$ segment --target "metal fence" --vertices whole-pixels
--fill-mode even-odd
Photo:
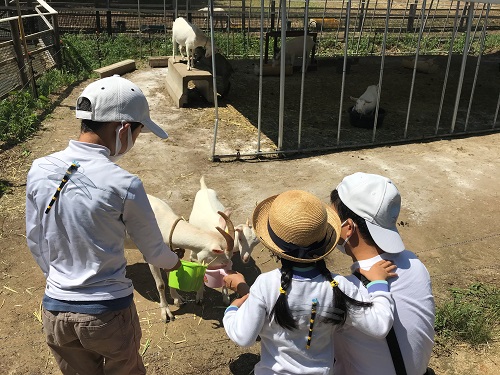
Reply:
[[[0,42],[2,84],[7,90],[31,83],[30,78],[56,65],[59,57],[57,30],[66,33],[105,33],[112,35],[123,33],[146,40],[154,35],[169,40],[172,23],[177,16],[184,16],[209,33],[213,31],[226,36],[229,45],[238,36],[255,40],[262,46],[265,39],[272,38],[280,43],[287,35],[313,32],[317,35],[316,55],[326,59],[317,72],[331,74],[318,79],[317,87],[310,88],[314,79],[298,74],[288,77],[283,74],[271,79],[263,76],[263,52],[245,56],[254,59],[255,67],[260,69],[253,78],[241,83],[245,96],[230,103],[254,128],[245,142],[225,147],[223,151],[217,149],[218,138],[231,131],[231,119],[224,118],[226,112],[219,112],[216,98],[212,158],[251,156],[340,149],[398,143],[493,131],[498,130],[497,121],[500,103],[500,88],[496,55],[485,56],[486,38],[500,31],[500,5],[481,2],[394,0],[383,2],[363,0],[305,1],[288,0],[259,2],[226,0],[213,3],[213,30],[209,28],[207,2],[177,1],[168,4],[164,1],[108,1],[50,2],[57,12],[39,0],[39,12],[23,19],[22,26],[30,32],[23,39],[22,30],[15,30],[16,16],[0,23],[0,34],[9,32],[22,37]],[[346,111],[348,95],[352,93],[354,81],[359,94],[366,88],[359,86],[365,82],[377,83],[380,88],[370,130],[350,128]],[[424,76],[417,72],[423,55],[440,57],[441,61],[440,73]],[[410,74],[400,81],[388,80],[389,69],[399,69],[401,54],[410,59]],[[353,57],[360,57],[363,68],[349,72]],[[384,128],[377,124],[383,103],[385,110]],[[23,45],[15,47],[16,39],[25,40],[29,54],[23,51]],[[287,98],[294,95],[297,100],[290,108],[284,99],[286,93]],[[239,59],[241,55],[227,53],[230,59]],[[292,86],[298,88],[293,95],[290,90]],[[264,137],[272,141],[263,144]],[[484,95],[478,100],[479,90]],[[313,95],[319,94],[321,102]],[[27,21],[36,17],[37,22]]]
[[[37,0],[37,5],[31,8],[21,7],[18,2],[1,8],[3,15],[0,22],[0,98],[4,97],[14,90],[30,87],[35,96],[37,96],[36,79],[49,70],[57,66],[61,66],[60,44],[57,17],[57,12],[42,0]]]

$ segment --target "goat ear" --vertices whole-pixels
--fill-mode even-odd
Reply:
[[[357,101],[359,99],[351,96],[350,95],[350,99],[354,101]]]
[[[219,249],[212,249],[212,252],[216,254],[223,254],[224,252],[223,250]]]

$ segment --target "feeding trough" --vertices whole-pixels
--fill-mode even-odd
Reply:
[[[349,115],[350,124],[355,127],[369,129],[373,129],[375,120],[375,111],[369,115],[361,114],[354,110],[354,106],[351,106],[347,111]],[[377,122],[377,128],[382,127],[384,119],[386,112],[383,108],[379,108]]]

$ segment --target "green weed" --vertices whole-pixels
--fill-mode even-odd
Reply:
[[[436,308],[436,316],[435,329],[437,336],[437,340],[442,342],[446,346],[451,343],[461,342],[465,342],[473,346],[490,342],[498,333],[498,322],[500,318],[500,289],[480,283],[475,283],[464,289],[456,288],[451,289],[451,298]]]

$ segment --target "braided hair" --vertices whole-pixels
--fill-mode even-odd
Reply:
[[[315,263],[317,267],[323,276],[329,281],[333,288],[333,304],[335,308],[341,310],[342,314],[337,318],[327,318],[323,321],[326,323],[331,323],[335,325],[343,325],[345,322],[347,316],[346,312],[352,308],[352,306],[361,307],[368,307],[372,306],[372,302],[364,302],[356,300],[346,295],[341,289],[337,287],[338,283],[334,279],[331,273],[328,269],[324,260],[322,259]],[[333,315],[338,317],[338,314]]]
[[[270,313],[270,320],[274,319],[278,325],[286,329],[297,329],[297,323],[292,315],[288,304],[287,295],[287,291],[291,284],[293,275],[293,267],[295,262],[282,258],[280,294],[273,308]],[[314,264],[332,286],[333,290],[333,304],[335,308],[342,311],[342,315],[336,314],[337,318],[326,318],[323,322],[338,325],[343,325],[346,319],[346,312],[354,306],[359,307],[368,307],[372,306],[372,302],[364,302],[356,300],[346,295],[341,289],[337,287],[338,283],[334,279],[327,267],[324,258],[314,263]]]
[[[275,320],[277,324],[286,329],[292,330],[297,328],[297,323],[293,317],[290,310],[288,303],[287,296],[287,291],[291,283],[293,274],[293,268],[294,262],[287,260],[282,258],[281,279],[280,293],[278,298],[273,308],[270,313],[270,318]]]

